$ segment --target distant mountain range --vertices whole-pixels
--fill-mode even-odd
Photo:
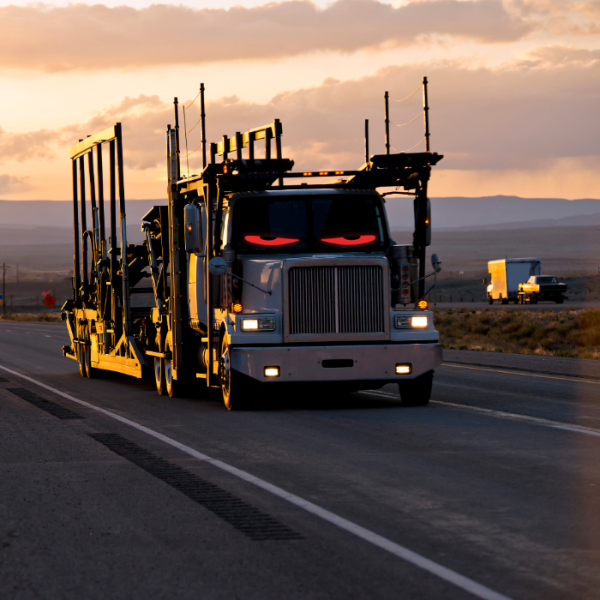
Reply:
[[[495,196],[491,197],[471,198],[462,197],[431,198],[433,230],[452,229],[499,229],[529,227],[541,227],[571,225],[592,225],[600,223],[600,200],[593,199],[571,200],[548,198],[522,198],[514,196]],[[385,201],[391,230],[413,229],[413,211],[412,198],[388,196]]]
[[[522,198],[514,196],[495,196],[476,198],[456,197],[432,198],[432,223],[435,230],[453,229],[460,230],[487,229],[516,229],[524,227],[542,227],[600,225],[600,200],[592,199],[570,200],[551,198]],[[37,227],[48,227],[70,228],[72,223],[72,203],[68,201],[20,201],[0,200],[0,229],[19,227],[30,229]],[[386,204],[391,230],[413,230],[413,211],[412,200],[404,196],[399,197],[387,196]],[[153,205],[166,204],[166,199],[153,200],[130,200],[126,202],[127,222],[133,233],[139,231],[139,220]],[[0,245],[6,245],[8,240],[3,240],[0,232]]]

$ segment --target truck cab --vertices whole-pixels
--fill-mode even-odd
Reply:
[[[390,382],[425,380],[425,387],[430,384],[432,368],[441,363],[441,347],[431,311],[409,308],[397,293],[402,279],[401,269],[393,255],[401,248],[406,268],[404,281],[412,282],[418,273],[411,265],[412,247],[397,247],[390,237],[383,198],[374,190],[348,190],[323,187],[304,190],[266,190],[259,193],[234,193],[224,202],[221,253],[227,264],[227,271],[215,285],[217,292],[214,307],[218,314],[221,360],[230,363],[232,386],[241,374],[241,380],[265,383],[296,382],[343,382],[355,389],[374,388]],[[197,276],[199,266],[206,257],[200,253],[190,253],[189,302],[190,321],[200,332],[207,328],[204,278]]]

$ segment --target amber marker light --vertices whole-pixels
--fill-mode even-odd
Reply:
[[[238,314],[236,313],[241,313],[243,309],[243,307],[241,303],[234,303],[232,306],[232,312]]]
[[[415,316],[411,317],[411,326],[414,328],[426,328],[428,325],[428,320],[427,316]]]
[[[188,231],[191,235],[193,229],[192,224],[188,224]]]
[[[280,373],[280,371],[279,367],[275,366],[270,366],[272,367],[265,367],[264,370],[264,376],[267,377],[279,377]]]
[[[426,310],[428,307],[429,306],[428,301],[423,299],[424,300],[420,300],[417,305],[419,309],[424,310]]]
[[[410,364],[397,364],[396,367],[396,374],[410,374],[412,369]]]

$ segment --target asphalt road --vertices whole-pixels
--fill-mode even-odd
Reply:
[[[580,599],[598,598],[600,585],[600,379],[552,374],[552,362],[544,357],[544,375],[489,366],[444,365],[436,373],[432,403],[427,408],[403,408],[392,385],[376,393],[348,394],[282,393],[260,399],[252,412],[228,413],[217,397],[172,399],[157,396],[150,383],[117,376],[82,380],[75,362],[60,355],[66,337],[62,324],[0,323],[0,398],[0,599],[162,598],[251,599],[446,598]]]

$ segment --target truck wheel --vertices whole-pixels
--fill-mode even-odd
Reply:
[[[231,411],[247,409],[248,404],[247,400],[241,387],[242,377],[236,371],[231,368],[229,349],[225,336],[223,336],[221,343],[219,365],[219,373],[221,381],[221,387],[223,400],[226,408]]]
[[[401,381],[398,384],[402,404],[406,406],[426,406],[429,402],[431,395],[434,370],[432,370],[414,379]]]
[[[490,295],[488,295],[488,304],[492,305],[494,301],[492,296]]]
[[[173,378],[173,363],[172,358],[165,358],[162,363],[164,367],[164,378],[166,391],[169,397],[176,397],[180,394],[182,386],[180,381]],[[165,351],[167,354],[172,353],[171,343],[167,340],[165,347]]]
[[[508,298],[502,298],[501,300],[501,304],[503,305],[507,305],[509,302]]]
[[[562,304],[564,302],[564,298],[560,298],[556,300],[557,305],[558,304]]]
[[[154,357],[154,366],[155,382],[157,391],[159,395],[164,395],[165,392],[164,361],[165,360],[159,357]]]
[[[81,343],[77,343],[77,353],[80,373],[81,377],[86,377],[85,356],[85,346]]]
[[[86,343],[84,352],[85,370],[85,374],[88,379],[94,378],[95,374],[94,370],[91,364],[91,345],[88,343]]]

